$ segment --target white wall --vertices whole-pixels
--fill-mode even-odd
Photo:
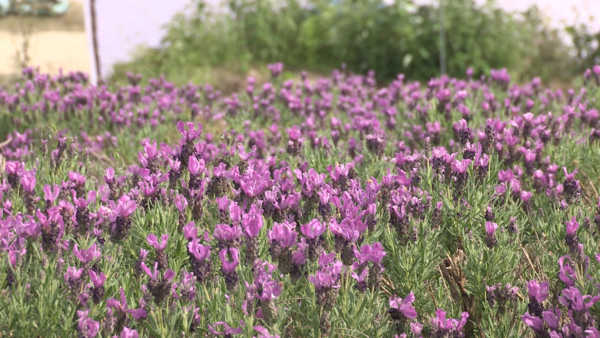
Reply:
[[[152,46],[158,46],[164,33],[164,27],[176,13],[183,11],[190,7],[193,1],[187,0],[96,0],[97,31],[102,73],[105,75],[109,73],[112,65],[120,61],[127,61],[139,45]],[[86,13],[86,28],[89,37],[90,25],[89,0],[78,0],[84,2]],[[90,50],[93,50],[90,37],[89,39]],[[90,54],[93,60],[93,53]]]

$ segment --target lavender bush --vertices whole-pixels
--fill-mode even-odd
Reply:
[[[260,84],[249,78],[247,92],[225,97],[207,85],[176,87],[164,79],[141,80],[132,74],[126,87],[89,86],[83,73],[49,76],[27,68],[16,87],[0,91],[0,117],[8,143],[1,151],[5,161],[0,188],[0,336],[155,337],[208,336],[245,337],[480,337],[600,337],[598,234],[600,230],[599,176],[600,66],[584,73],[580,87],[565,92],[541,88],[539,78],[518,86],[503,69],[480,79],[437,78],[426,84],[406,81],[402,75],[387,86],[378,86],[373,71],[365,77],[334,69],[330,77],[311,82],[303,75],[299,82],[279,79],[283,64],[272,65],[273,81]]]

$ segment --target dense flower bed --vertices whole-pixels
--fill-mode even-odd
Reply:
[[[2,336],[155,337],[206,336],[311,337],[315,336],[420,337],[532,336],[541,337],[600,337],[598,305],[600,205],[596,206],[599,159],[598,139],[600,66],[584,74],[582,87],[565,93],[542,88],[539,79],[515,86],[505,70],[492,71],[490,78],[460,80],[444,77],[431,80],[426,86],[406,81],[402,75],[386,87],[377,87],[373,73],[363,76],[347,74],[343,68],[316,82],[281,79],[283,64],[272,64],[272,81],[259,85],[250,77],[246,93],[223,97],[209,86],[177,88],[163,79],[152,79],[143,87],[138,76],[130,75],[130,85],[112,88],[88,86],[85,74],[49,76],[27,69],[17,87],[0,92],[2,129],[9,131],[9,142],[1,149],[5,161],[0,197],[2,203],[0,227],[0,330]]]

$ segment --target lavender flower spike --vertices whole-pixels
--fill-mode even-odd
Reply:
[[[197,280],[201,283],[207,281],[210,274],[210,262],[211,246],[204,246],[198,243],[197,240],[193,240],[188,243],[188,251],[190,255],[192,262],[192,269],[195,276]]]
[[[147,236],[147,240],[150,245],[154,247],[157,251],[161,251],[165,249],[167,245],[167,241],[169,237],[169,235],[164,233],[161,237],[161,241],[159,242],[155,234],[150,234]]]
[[[531,315],[542,318],[543,307],[541,303],[548,297],[549,293],[549,282],[542,282],[540,283],[536,280],[532,280],[527,283],[529,298],[528,311]]]
[[[242,326],[244,326],[242,321],[241,326],[236,329],[231,328],[227,323],[223,322],[218,322],[213,325],[208,325],[209,330],[211,334],[219,336],[233,337],[231,336],[238,334],[242,334],[243,332]],[[224,326],[223,327],[223,332],[216,331],[216,327],[220,325]]]
[[[95,337],[98,333],[100,327],[100,323],[88,317],[89,309],[84,311],[77,311],[78,317],[78,324],[77,329],[79,337],[87,337],[91,338]]]
[[[160,243],[157,238],[154,234],[148,234],[147,239],[148,243],[155,248],[156,252],[156,261],[158,262],[158,266],[159,270],[163,271],[168,268],[168,258],[165,252],[165,248],[167,247],[167,243],[169,236],[168,234],[162,234]]]
[[[547,333],[546,332],[544,328],[544,323],[542,319],[538,317],[532,316],[528,313],[526,313],[522,316],[521,316],[523,323],[524,323],[528,326],[537,334],[543,335]]]
[[[441,336],[439,337],[450,336],[460,337],[464,334],[462,331],[470,315],[466,312],[462,312],[460,320],[454,319],[446,319],[446,312],[440,309],[436,310],[436,317],[431,319],[432,332],[433,336]]]
[[[316,219],[314,219],[307,224],[301,225],[300,229],[303,235],[307,237],[308,251],[308,259],[315,261],[322,250],[322,243],[323,241],[321,237],[326,228],[325,224]]]
[[[76,243],[73,249],[73,255],[85,265],[86,265],[95,260],[99,258],[100,258],[101,254],[100,250],[97,249],[97,246],[95,242],[91,247],[86,250],[79,250],[78,246]]]
[[[91,296],[95,304],[99,304],[103,300],[104,292],[104,283],[106,280],[105,274],[101,272],[98,276],[95,271],[91,270],[90,269],[89,273],[92,284]]]
[[[389,300],[390,309],[389,312],[393,320],[398,321],[405,321],[408,319],[414,319],[417,317],[417,313],[415,309],[412,304],[415,300],[414,293],[411,292],[403,299],[395,295],[392,295]]]
[[[131,328],[124,327],[123,330],[120,335],[119,338],[139,338],[139,333],[134,329],[129,329]]]
[[[160,273],[158,269],[158,262],[155,262],[154,266],[154,270],[152,271],[144,264],[146,263],[141,263],[141,267],[144,272],[151,278],[147,286],[151,293],[154,298],[154,301],[158,304],[162,303],[170,294],[173,283],[173,279],[175,276],[174,270],[168,269],[166,272],[165,271],[161,279]]]
[[[495,223],[491,222],[486,222],[485,227],[486,231],[486,235],[485,240],[486,244],[490,249],[494,247],[497,243],[497,241],[495,236],[495,232],[499,226]]]
[[[314,219],[308,223],[304,225],[301,225],[301,232],[309,239],[314,239],[319,237],[324,232],[326,228],[324,224],[322,223],[317,219]]]
[[[225,281],[228,291],[233,291],[237,285],[238,281],[238,277],[236,269],[239,264],[239,251],[235,248],[231,248],[229,249],[224,249],[219,252],[219,257],[222,263],[222,271],[225,278]],[[229,262],[227,256],[229,252],[232,258],[232,262]]]

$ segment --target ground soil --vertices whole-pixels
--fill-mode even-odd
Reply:
[[[8,81],[18,75],[23,64],[38,66],[43,73],[57,74],[61,68],[65,72],[79,70],[89,73],[91,66],[91,61],[85,28],[83,6],[80,1],[71,1],[69,12],[63,16],[57,17],[30,17],[12,16],[0,17],[0,84]]]

